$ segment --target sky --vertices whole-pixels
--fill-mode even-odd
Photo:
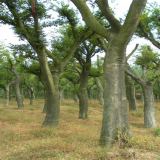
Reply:
[[[14,34],[13,30],[7,25],[1,25],[0,23],[0,42],[1,42],[7,45],[10,43],[13,44],[21,44],[24,42],[20,41],[16,34]],[[114,11],[117,18],[123,18],[126,13],[127,15],[127,11],[129,10],[130,3],[131,5],[132,0],[109,0],[109,4]],[[136,38],[128,44],[126,53],[129,54],[134,48],[137,43],[141,45],[146,44],[151,45],[157,52],[157,50],[149,41],[145,40],[142,38]],[[149,3],[156,1],[160,6],[160,0],[148,0]],[[130,60],[131,64],[133,60],[134,62],[134,58],[133,58]],[[133,56],[133,57],[138,54],[138,52],[136,52]],[[96,55],[94,59],[93,57],[93,60],[96,60]],[[100,54],[100,56],[105,56],[102,54]],[[49,29],[48,32],[50,32]]]

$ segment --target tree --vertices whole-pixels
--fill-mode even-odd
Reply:
[[[118,135],[119,129],[124,133],[131,135],[129,127],[128,117],[127,110],[127,106],[125,88],[125,79],[124,81],[125,73],[125,55],[126,47],[132,36],[139,22],[140,18],[139,18],[144,8],[147,1],[145,0],[133,0],[129,10],[124,24],[121,24],[115,17],[108,4],[108,0],[98,0],[95,2],[98,6],[103,16],[108,21],[109,25],[105,26],[100,22],[97,19],[91,12],[86,2],[86,1],[71,0],[76,6],[81,13],[84,21],[86,22],[88,26],[92,28],[96,33],[103,37],[108,41],[108,45],[106,54],[104,62],[104,80],[103,78],[104,86],[104,109],[102,127],[101,136],[100,141],[102,145],[111,146],[115,140],[117,140],[119,136]]]
[[[72,57],[72,56],[79,45],[94,33],[86,27],[82,28],[80,33],[76,30],[78,22],[76,15],[73,10],[69,9],[65,6],[62,6],[63,9],[59,12],[65,19],[65,23],[69,23],[72,29],[73,33],[74,40],[67,51],[65,51],[66,54],[60,59],[57,58],[56,55],[47,48],[45,40],[45,37],[43,33],[43,28],[45,27],[54,25],[55,23],[50,15],[48,15],[47,6],[51,7],[51,3],[45,6],[45,3],[39,2],[35,0],[25,2],[24,0],[20,1],[15,0],[13,1],[1,0],[0,2],[1,8],[5,8],[5,12],[1,12],[0,17],[1,23],[8,24],[12,26],[17,34],[19,35],[21,39],[25,39],[35,52],[32,54],[37,54],[44,81],[46,92],[46,97],[47,107],[46,116],[42,126],[52,126],[54,127],[58,125],[59,121],[60,110],[59,105],[59,89],[58,87],[60,74],[62,73],[64,68]],[[47,57],[50,58],[54,65],[51,72],[48,62]],[[46,23],[42,20],[49,18],[52,20]]]
[[[159,59],[158,55],[153,52],[148,46],[143,46],[141,51],[142,55],[137,57],[136,63],[142,66],[142,78],[137,75],[128,65],[126,68],[126,73],[129,75],[141,85],[143,91],[144,99],[144,126],[148,128],[148,127],[151,128],[157,127],[155,116],[154,101],[153,89],[153,85],[160,74],[159,65],[160,67]]]
[[[136,35],[140,37],[142,37],[148,40],[155,46],[160,49],[160,43],[159,39],[160,31],[159,23],[160,19],[160,11],[159,6],[155,1],[154,3],[148,4],[148,5],[145,10],[142,16],[137,29],[136,31]]]

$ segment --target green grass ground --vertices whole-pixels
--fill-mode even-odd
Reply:
[[[85,120],[78,119],[78,103],[76,103],[72,100],[66,100],[60,104],[61,112],[60,121],[59,125],[56,129],[50,128],[41,128],[45,115],[42,111],[44,103],[44,100],[35,100],[33,106],[29,105],[29,100],[24,100],[25,108],[26,109],[20,110],[17,109],[17,105],[15,101],[11,101],[9,107],[4,107],[4,100],[0,100],[0,160],[50,160],[54,159],[61,160],[109,160],[132,159],[128,153],[129,151],[135,152],[135,159],[141,160],[155,160],[160,159],[160,105],[157,101],[156,106],[156,117],[158,128],[154,129],[147,129],[143,127],[143,106],[138,105],[138,112],[130,112],[129,117],[130,122],[131,126],[131,131],[133,135],[134,139],[131,139],[128,144],[122,144],[121,142],[117,142],[112,149],[108,149],[104,147],[99,147],[99,140],[101,129],[102,118],[103,108],[96,100],[89,101],[89,119]]]

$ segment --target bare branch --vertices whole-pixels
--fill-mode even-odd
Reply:
[[[135,48],[134,48],[130,54],[126,57],[126,63],[127,61],[134,53],[137,49],[139,45],[140,44],[136,44]]]

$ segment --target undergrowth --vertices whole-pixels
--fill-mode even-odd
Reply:
[[[5,100],[0,100],[0,143],[0,149],[1,153],[0,155],[0,159],[5,160],[21,160],[19,159],[28,160],[33,160],[37,159],[42,160],[52,159],[65,160],[104,160],[112,159],[114,160],[127,159],[124,155],[122,156],[121,152],[131,149],[135,151],[136,155],[140,159],[151,158],[149,159],[160,158],[160,155],[157,155],[159,151],[160,145],[160,128],[154,129],[145,129],[143,123],[143,107],[138,107],[138,112],[130,112],[129,117],[130,127],[133,137],[128,137],[124,134],[122,135],[120,131],[118,136],[125,138],[125,142],[120,140],[123,138],[121,138],[115,143],[113,147],[109,149],[105,147],[101,147],[99,144],[99,140],[101,131],[102,118],[103,112],[103,108],[98,101],[93,100],[89,102],[89,119],[86,120],[78,119],[78,104],[71,100],[66,100],[60,103],[61,109],[61,113],[59,126],[56,128],[42,128],[41,125],[45,117],[45,113],[42,113],[44,102],[45,101],[40,99],[34,101],[33,105],[29,105],[29,100],[25,100],[25,110],[17,110],[17,107],[15,101],[10,103],[10,105],[7,109],[3,105]],[[159,105],[156,105],[156,115],[160,115]],[[160,117],[157,116],[157,121],[159,127]],[[156,155],[153,153],[157,153]]]

